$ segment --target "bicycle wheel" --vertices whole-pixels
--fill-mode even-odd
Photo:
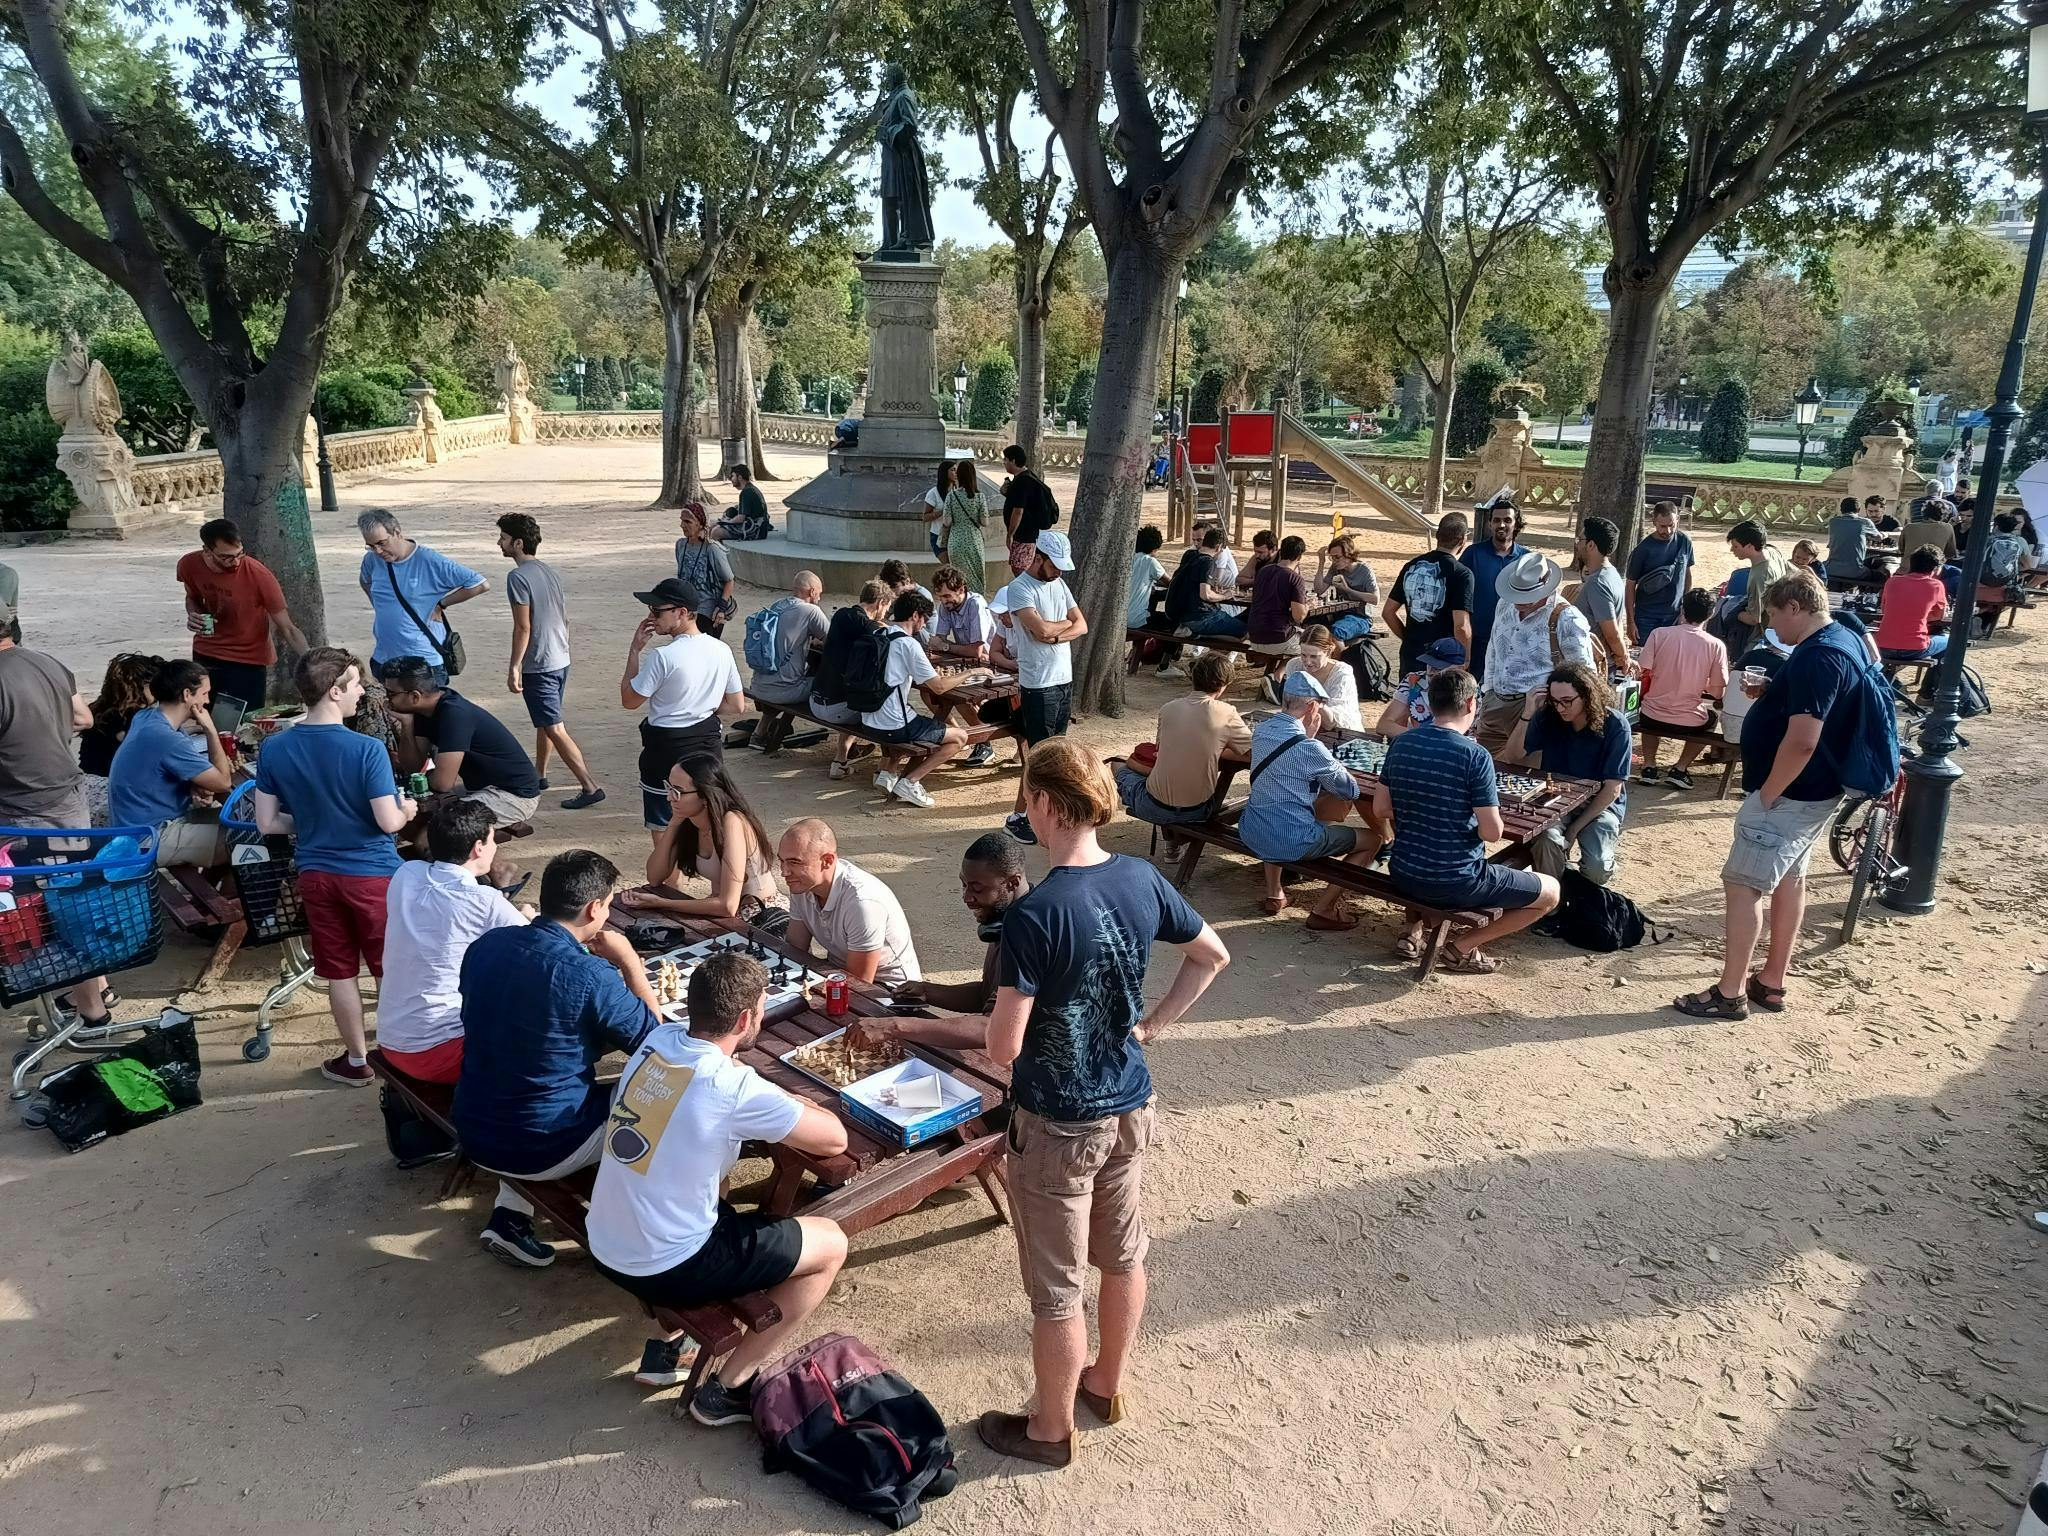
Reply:
[[[1842,943],[1846,944],[1853,942],[1861,911],[1874,881],[1883,878],[1878,873],[1881,867],[1888,873],[1890,868],[1889,847],[1890,812],[1883,804],[1871,803],[1868,818],[1863,822],[1861,849],[1855,866],[1841,930]]]
[[[1829,833],[1829,848],[1832,859],[1843,872],[1854,874],[1859,866],[1869,819],[1878,806],[1870,797],[1852,796],[1845,800],[1833,819]]]

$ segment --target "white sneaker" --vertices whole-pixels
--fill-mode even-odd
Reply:
[[[918,782],[905,778],[896,781],[891,791],[895,797],[921,808],[932,808],[935,804],[934,798]]]
[[[1156,669],[1155,676],[1162,680],[1177,680],[1184,679],[1186,675],[1179,667],[1169,664]]]
[[[875,787],[886,795],[893,793],[899,786],[899,776],[884,769],[876,775],[873,781]]]

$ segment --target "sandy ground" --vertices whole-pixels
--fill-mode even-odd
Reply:
[[[1499,976],[1412,984],[1378,908],[1348,937],[1257,916],[1254,868],[1207,860],[1191,894],[1231,944],[1235,962],[1191,1019],[1151,1050],[1167,1135],[1149,1173],[1153,1293],[1125,1427],[1089,1433],[1071,1471],[1042,1475],[984,1453],[970,1422],[1026,1390],[1025,1318],[1009,1238],[962,1192],[863,1237],[816,1327],[857,1331],[924,1388],[955,1428],[964,1482],[925,1517],[932,1531],[1798,1533],[2007,1530],[2048,1438],[2038,1304],[2043,1236],[2024,1225],[2048,1178],[2048,1113],[2038,1056],[2043,1015],[2040,612],[1977,651],[1998,710],[1973,724],[1938,917],[1875,920],[1851,952],[1828,945],[1847,880],[1822,870],[1792,1012],[1732,1026],[1687,1023],[1661,1005],[1708,974],[1731,805],[1637,789],[1618,883],[1681,934],[1672,945],[1604,958],[1525,938]],[[332,1036],[317,993],[292,1010],[265,1065],[238,1059],[272,961],[256,950],[202,1006],[206,1108],[70,1159],[43,1132],[0,1130],[0,1531],[82,1531],[850,1532],[873,1528],[759,1468],[749,1435],[701,1431],[631,1385],[641,1323],[572,1247],[544,1274],[510,1271],[478,1249],[479,1199],[435,1203],[440,1174],[391,1168],[371,1094],[328,1087],[312,1071]],[[477,696],[525,728],[501,681],[506,622],[490,518],[504,508],[536,511],[569,587],[578,649],[570,718],[613,796],[593,813],[546,812],[526,855],[590,844],[630,865],[645,853],[632,795],[633,723],[611,693],[643,584],[666,567],[672,519],[643,509],[655,481],[650,444],[505,452],[346,491],[348,507],[391,503],[417,535],[491,573],[494,594],[463,610]],[[740,753],[738,770],[771,827],[804,812],[830,816],[849,855],[891,880],[911,912],[927,968],[963,977],[979,960],[952,878],[958,851],[1009,805],[1009,773],[941,772],[938,811],[885,808],[865,783],[831,785],[815,752],[771,761]],[[15,551],[32,641],[93,677],[113,647],[182,645],[170,565],[186,534]],[[351,519],[320,519],[334,634],[367,642]],[[152,969],[120,978],[131,1011],[179,993],[205,954],[176,940]],[[1142,680],[1129,718],[1080,728],[1105,750],[1145,736],[1165,685]],[[1385,580],[1409,541],[1367,533]],[[1110,845],[1143,856],[1142,829],[1120,822]],[[793,478],[820,461],[777,454]]]

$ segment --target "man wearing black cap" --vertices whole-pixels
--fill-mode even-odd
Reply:
[[[642,746],[639,762],[644,824],[657,838],[671,818],[666,786],[670,770],[679,762],[700,757],[722,762],[721,718],[738,716],[744,708],[742,686],[733,654],[723,641],[700,632],[697,617],[700,593],[680,578],[666,578],[651,590],[633,594],[650,609],[634,632],[620,685],[621,707],[648,711],[640,726]],[[670,637],[668,645],[648,652],[648,641],[656,635]]]

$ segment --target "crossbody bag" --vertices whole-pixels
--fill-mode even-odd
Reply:
[[[466,665],[466,652],[462,639],[444,613],[442,621],[446,634],[446,640],[437,639],[428,624],[411,605],[396,580],[393,564],[385,561],[384,566],[393,594],[410,619],[426,636],[439,654],[445,671],[451,678],[460,674]]]

